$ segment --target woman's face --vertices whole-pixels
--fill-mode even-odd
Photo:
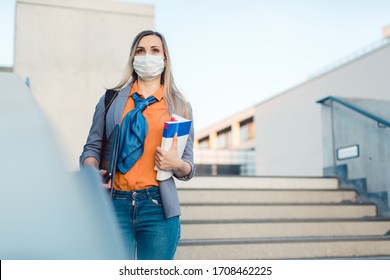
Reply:
[[[154,35],[147,35],[149,36],[144,36],[139,42],[138,46],[136,47],[135,56],[142,56],[147,54],[151,55],[155,55],[164,56],[164,52],[162,42],[160,38],[158,36]]]

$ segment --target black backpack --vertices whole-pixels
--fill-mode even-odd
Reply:
[[[107,140],[106,131],[106,118],[107,112],[112,103],[118,94],[119,92],[119,90],[107,89],[105,95],[104,102],[105,106],[104,115],[104,121],[103,140],[103,146],[104,146]]]

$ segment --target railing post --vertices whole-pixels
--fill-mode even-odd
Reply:
[[[331,130],[332,144],[332,148],[333,166],[333,174],[336,175],[337,175],[336,168],[336,155],[335,140],[335,136],[334,119],[334,104],[332,99],[330,100],[331,118]]]

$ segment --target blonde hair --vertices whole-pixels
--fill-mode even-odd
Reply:
[[[153,35],[157,36],[161,39],[166,63],[165,69],[161,75],[161,84],[164,85],[164,99],[167,104],[170,114],[174,113],[189,119],[189,110],[186,99],[182,93],[178,89],[175,84],[171,69],[171,63],[167,45],[165,39],[161,33],[149,30],[147,30],[139,33],[135,38],[132,44],[129,57],[126,68],[126,70],[121,81],[118,85],[113,88],[115,90],[119,90],[131,83],[137,80],[138,76],[133,67],[133,62],[136,50],[140,41],[143,37]]]

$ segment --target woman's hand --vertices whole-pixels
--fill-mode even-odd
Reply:
[[[186,176],[191,172],[191,168],[190,164],[184,161],[179,157],[178,150],[178,138],[176,133],[173,138],[171,148],[167,151],[163,150],[160,146],[156,148],[156,153],[155,162],[158,168],[162,170],[172,170],[178,178]]]
[[[88,157],[84,160],[83,165],[84,166],[89,166],[96,169],[96,171],[98,171],[99,178],[102,183],[101,186],[106,189],[110,189],[111,187],[111,178],[109,179],[107,183],[105,183],[103,179],[105,175],[106,175],[108,171],[106,170],[98,170],[99,166],[99,162],[93,157]]]
[[[162,170],[174,170],[179,168],[181,164],[182,160],[180,158],[178,154],[177,142],[178,142],[177,134],[175,134],[173,138],[171,148],[167,151],[163,150],[161,147],[157,147],[156,150],[156,158],[155,156],[156,165]]]
[[[102,182],[101,186],[105,189],[111,189],[111,177],[105,184],[105,180],[104,178],[108,171],[106,170],[101,169],[100,171],[99,169],[100,181]]]

